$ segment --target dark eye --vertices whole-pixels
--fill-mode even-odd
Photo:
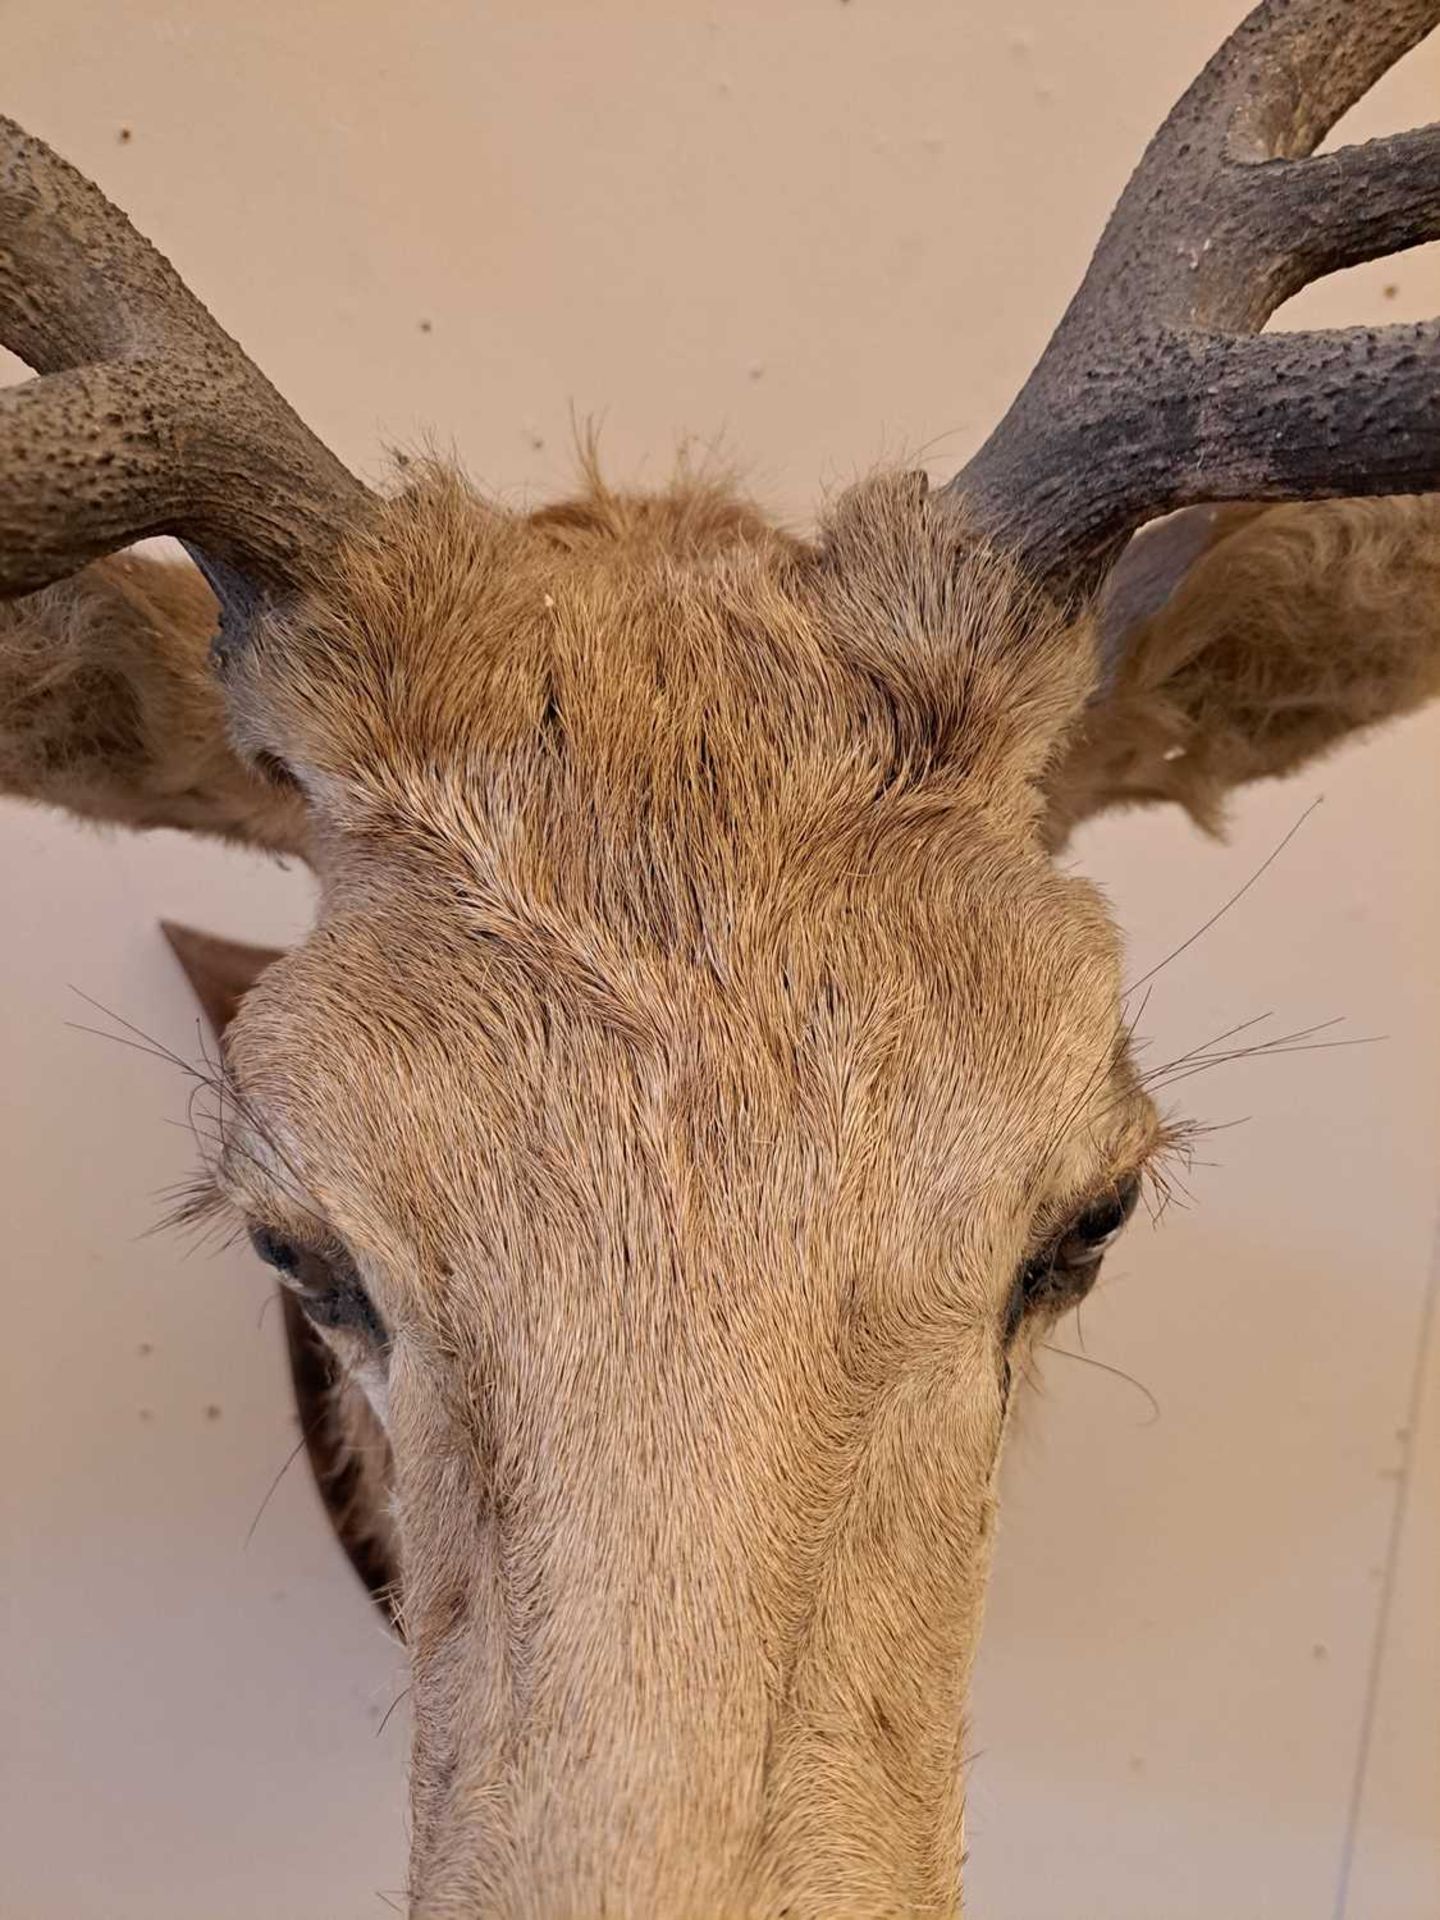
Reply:
[[[280,1274],[285,1285],[296,1296],[310,1319],[321,1329],[357,1331],[382,1347],[389,1341],[387,1331],[349,1255],[333,1244],[320,1250],[261,1225],[250,1230],[251,1243],[258,1256]]]
[[[1016,1278],[1007,1307],[1005,1338],[1009,1341],[1026,1315],[1035,1311],[1053,1316],[1079,1304],[1093,1286],[1105,1253],[1123,1229],[1135,1209],[1140,1193],[1140,1176],[1131,1173],[1089,1202],[1048,1245],[1024,1264]]]

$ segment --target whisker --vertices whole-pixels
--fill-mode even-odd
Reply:
[[[1131,1018],[1125,1022],[1127,1035],[1133,1037],[1143,1019],[1153,992],[1153,985],[1148,985],[1139,1007]]]
[[[1083,1353],[1076,1353],[1049,1343],[1040,1343],[1044,1352],[1054,1354],[1090,1366],[1124,1381],[1144,1397],[1151,1409],[1150,1417],[1140,1424],[1146,1427],[1158,1421],[1161,1415],[1160,1403],[1154,1394],[1132,1375],[1122,1369]]]
[[[148,1044],[81,1022],[67,1021],[63,1024],[71,1031],[80,1032],[128,1049],[176,1068],[192,1078],[209,1085],[206,1076],[180,1056],[158,1045]]]
[[[1125,989],[1126,998],[1138,988],[1150,981],[1173,961],[1190,948],[1244,897],[1285,850],[1323,801],[1323,796],[1319,796],[1305,810],[1267,857],[1236,892],[1185,940]]]
[[[1269,1012],[1239,1023],[1195,1046],[1185,1053],[1152,1067],[1141,1080],[1145,1086],[1172,1070],[1206,1058],[1224,1059],[1245,1057],[1249,1054],[1307,1040],[1315,1035],[1332,1029],[1343,1022],[1344,1016],[1339,1016],[1238,1048],[1228,1049],[1222,1054],[1211,1052],[1225,1041],[1273,1017]]]
[[[263,1516],[286,1474],[307,1443],[317,1421],[304,1429],[271,1483],[247,1531],[243,1545],[247,1550]]]
[[[383,1733],[393,1714],[412,1691],[412,1685],[408,1684],[392,1701],[378,1724],[374,1737],[378,1740]]]
[[[1367,1046],[1379,1043],[1389,1036],[1375,1035],[1335,1041],[1311,1043],[1293,1046],[1276,1043],[1260,1047],[1239,1050],[1197,1060],[1182,1070],[1146,1084],[1165,1091],[1196,1075],[1224,1065],[1247,1059],[1266,1059]]]
[[[75,1029],[119,1045],[123,1045],[176,1068],[197,1084],[191,1098],[203,1087],[215,1093],[219,1105],[215,1120],[223,1151],[231,1148],[225,1109],[228,1102],[264,1143],[300,1188],[304,1180],[270,1129],[242,1093],[221,1058],[212,1060],[202,1028],[198,1021],[199,1050],[205,1066],[199,1067],[170,1047],[72,984],[71,992],[134,1038],[77,1022],[66,1023]],[[307,1213],[311,1211],[300,1192],[294,1191],[289,1194]],[[266,1167],[252,1155],[252,1163],[273,1179],[275,1170]]]
[[[1388,1035],[1365,1035],[1342,1040],[1319,1042],[1310,1040],[1311,1035],[1327,1031],[1343,1022],[1344,1016],[1337,1017],[1248,1046],[1207,1054],[1201,1048],[1157,1066],[1141,1078],[1139,1084],[1150,1093],[1165,1091],[1200,1073],[1245,1059],[1262,1058],[1377,1044]],[[1130,1098],[1130,1092],[1123,1090],[1092,1115],[1092,1124],[1103,1119]]]
[[[1188,1052],[1171,1061],[1149,1070],[1150,1075],[1165,1071],[1167,1067],[1184,1063],[1207,1049],[1250,1029],[1274,1017],[1272,1010],[1235,1024],[1209,1039],[1198,1044]]]

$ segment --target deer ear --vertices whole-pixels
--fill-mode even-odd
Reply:
[[[220,666],[241,650],[265,608],[266,597],[255,583],[235,566],[210,555],[189,540],[181,542],[189,557],[207,583],[217,603],[218,623],[211,645],[211,659]]]
[[[1194,565],[1241,520],[1262,510],[1257,508],[1225,508],[1203,504],[1176,512],[1141,529],[1130,541],[1108,577],[1100,598],[1097,619],[1102,693],[1117,678],[1138,633],[1163,610]]]
[[[169,922],[161,922],[161,929],[194,993],[217,1040],[222,1039],[245,994],[269,965],[283,957],[283,951],[235,942]]]
[[[1245,782],[1289,774],[1356,732],[1411,711],[1440,693],[1440,495],[1188,509],[1136,537],[1117,565],[1100,604],[1101,681],[1047,778],[1048,839],[1058,847],[1080,820],[1109,807],[1169,800],[1181,804],[1207,831],[1220,829],[1228,794]]]

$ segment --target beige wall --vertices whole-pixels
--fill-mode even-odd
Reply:
[[[1140,146],[1177,91],[1241,11],[1240,0],[710,0],[416,0],[405,8],[364,0],[8,0],[0,10],[0,104],[106,185],[346,458],[373,470],[385,440],[451,442],[486,484],[517,498],[567,485],[573,413],[601,417],[608,465],[626,480],[660,476],[687,433],[732,453],[763,497],[803,523],[820,493],[882,457],[922,455],[943,473],[973,447],[1031,362]],[[1194,1180],[1198,1204],[1128,1250],[1083,1328],[1089,1353],[1144,1380],[1162,1417],[1115,1377],[1057,1359],[1016,1453],[973,1739],[972,1898],[991,1920],[1323,1914],[1403,1920],[1440,1910],[1436,1472],[1413,1482],[1388,1572],[1440,1164],[1439,880],[1440,715],[1341,756],[1321,777],[1247,798],[1228,849],[1203,844],[1177,819],[1133,819],[1088,834],[1079,855],[1114,893],[1143,970],[1236,889],[1318,792],[1327,801],[1252,895],[1159,979],[1146,1024],[1170,1052],[1267,1008],[1292,1027],[1338,1014],[1385,1044],[1238,1068],[1186,1088],[1194,1112],[1250,1125],[1218,1136]],[[246,1533],[292,1442],[274,1320],[251,1262],[144,1239],[154,1195],[190,1162],[179,1078],[66,1024],[91,1019],[72,986],[186,1050],[194,1017],[153,926],[162,912],[251,938],[294,937],[306,914],[301,877],[165,836],[122,843],[11,807],[1,812],[3,1080],[5,1734],[0,1746],[0,1910],[26,1920],[302,1920],[378,1912],[403,1875],[403,1709],[375,1736],[404,1675],[337,1560],[299,1466]],[[1308,319],[1391,318],[1440,312],[1434,249],[1307,295]],[[1355,132],[1433,117],[1440,44],[1386,82]],[[1426,1458],[1440,1460],[1440,1414],[1431,1385]],[[1349,1907],[1337,1900],[1355,1803]]]

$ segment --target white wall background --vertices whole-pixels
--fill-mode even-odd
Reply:
[[[345,458],[372,470],[387,439],[451,441],[486,484],[519,498],[567,485],[573,411],[602,417],[608,466],[629,481],[661,476],[686,433],[730,449],[763,497],[803,524],[820,493],[879,459],[920,451],[943,473],[973,448],[1033,360],[1146,136],[1242,8],[1239,0],[635,0],[380,4],[379,0],[3,0],[0,105],[105,184]],[[1077,858],[1111,890],[1142,972],[1242,883],[1318,793],[1326,801],[1251,894],[1157,980],[1145,1025],[1167,1053],[1270,1009],[1278,1031],[1338,1015],[1375,1045],[1236,1066],[1186,1086],[1190,1111],[1247,1125],[1213,1137],[1188,1210],[1130,1241],[1083,1323],[1088,1354],[1138,1377],[1160,1408],[1114,1375],[1057,1358],[1014,1452],[972,1743],[970,1903],[987,1920],[1426,1919],[1440,1910],[1440,1363],[1420,1358],[1440,1159],[1439,714],[1338,756],[1319,776],[1247,797],[1227,848],[1204,843],[1177,818],[1133,818],[1086,833]],[[0,1742],[0,1911],[19,1920],[320,1920],[384,1912],[403,1881],[405,1710],[379,1725],[405,1677],[327,1534],[301,1462],[261,1504],[295,1441],[275,1317],[254,1262],[145,1237],[161,1191],[190,1165],[180,1076],[71,1026],[99,1023],[75,989],[182,1051],[195,1046],[194,1011],[154,924],[163,913],[252,940],[295,938],[307,917],[303,877],[168,835],[124,841],[14,807],[0,809],[0,1199],[4,1734]],[[1440,312],[1436,250],[1334,281],[1298,302],[1308,320],[1394,318]],[[1345,129],[1353,136],[1434,116],[1439,44],[1413,55]]]

